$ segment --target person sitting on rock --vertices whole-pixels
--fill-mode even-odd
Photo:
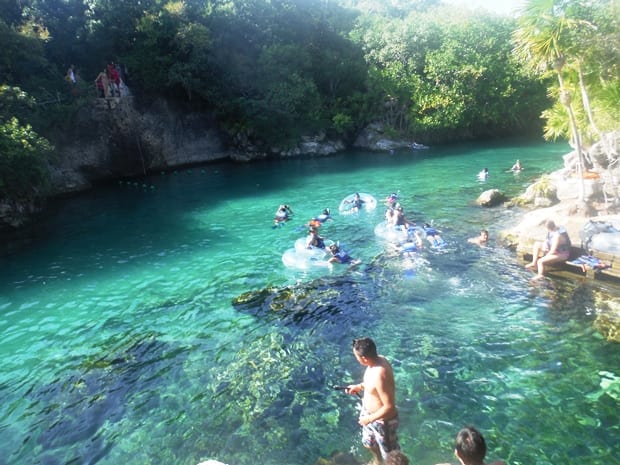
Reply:
[[[532,261],[525,266],[528,269],[537,270],[537,278],[542,278],[545,270],[545,266],[557,263],[564,262],[570,258],[571,242],[566,229],[557,227],[553,220],[547,220],[545,224],[547,231],[547,237],[545,241],[538,241],[534,243],[532,254]]]

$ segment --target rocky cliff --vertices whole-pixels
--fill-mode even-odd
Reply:
[[[161,99],[139,109],[131,96],[114,98],[100,98],[85,106],[72,118],[70,130],[54,135],[54,143],[57,149],[56,155],[49,160],[51,184],[50,196],[55,196],[89,189],[97,184],[111,180],[141,176],[186,165],[200,164],[223,159],[242,162],[271,157],[327,156],[344,150],[348,147],[343,141],[330,139],[323,133],[303,137],[295,147],[259,149],[239,135],[230,136],[218,130],[216,118],[207,112],[199,112],[173,106]],[[368,150],[387,151],[411,146],[411,141],[389,139],[382,124],[371,124],[357,135],[354,147]],[[26,224],[31,216],[42,209],[42,202],[25,203],[0,201],[0,231],[19,228]]]
[[[111,99],[98,99],[90,106],[83,108],[75,119],[72,131],[62,136],[59,156],[50,162],[50,169],[52,185],[52,195],[88,189],[98,182],[111,179],[144,175],[153,171],[170,169],[177,166],[203,163],[228,157],[222,139],[211,117],[205,113],[187,112],[172,108],[163,101],[156,102],[148,108],[140,111],[135,106],[131,97]]]

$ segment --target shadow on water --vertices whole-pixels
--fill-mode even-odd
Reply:
[[[183,350],[159,339],[155,333],[132,337],[123,337],[121,341],[110,341],[110,345],[116,345],[115,352],[95,357],[81,362],[72,370],[66,371],[63,377],[52,382],[32,388],[28,394],[32,410],[36,411],[38,406],[37,420],[27,439],[22,446],[35,451],[40,463],[95,463],[105,456],[115,441],[113,424],[132,414],[131,410],[135,407],[134,401],[145,392],[150,393],[148,402],[154,409],[159,403],[158,395],[159,377],[163,372],[174,378],[173,372],[179,370],[183,362]],[[140,408],[149,408],[143,404]],[[33,439],[38,444],[32,445]]]

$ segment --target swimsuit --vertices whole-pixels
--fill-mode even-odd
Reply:
[[[333,255],[338,259],[339,263],[343,264],[347,263],[351,261],[351,257],[344,251],[340,251]]]
[[[323,249],[325,248],[325,244],[323,238],[316,236],[309,241],[308,246],[311,247],[315,247]]]
[[[556,250],[556,255],[561,258],[568,259],[570,255],[571,247],[571,243],[568,234],[564,232],[555,231],[549,234],[546,242],[547,250],[549,250],[553,241],[553,239],[556,235],[562,236],[566,239],[566,243],[559,243]]]
[[[372,448],[378,448],[384,460],[386,459],[388,453],[393,450],[400,450],[398,439],[397,430],[399,423],[398,415],[389,420],[376,420],[362,427],[362,443],[365,447]],[[368,412],[362,409],[361,416],[368,415]]]

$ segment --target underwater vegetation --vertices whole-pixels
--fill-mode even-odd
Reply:
[[[107,428],[131,413],[133,402],[138,394],[147,390],[150,394],[149,402],[156,405],[158,401],[158,384],[162,380],[156,375],[175,369],[166,359],[172,356],[177,358],[184,352],[170,343],[161,341],[155,333],[119,336],[118,340],[110,341],[110,346],[115,346],[115,351],[109,351],[110,347],[102,348],[103,356],[76,361],[75,366],[61,379],[56,379],[32,389],[28,394],[30,409],[36,413],[35,427],[25,442],[30,443],[39,463],[53,464],[76,463],[95,463],[107,454],[115,438],[108,438]]]
[[[374,287],[357,280],[351,275],[332,277],[324,277],[309,282],[281,288],[270,287],[255,291],[249,291],[233,299],[233,307],[239,311],[271,320],[277,319],[281,325],[312,326],[318,321],[328,320],[334,323],[347,319],[352,312],[363,313],[370,309],[370,303],[376,294]]]

